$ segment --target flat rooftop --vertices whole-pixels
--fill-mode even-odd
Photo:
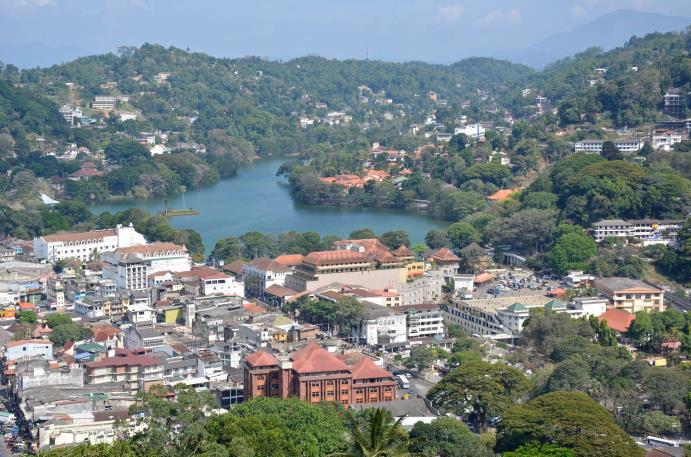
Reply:
[[[481,309],[487,312],[493,313],[500,309],[504,309],[515,303],[520,303],[529,308],[534,307],[540,307],[555,299],[541,294],[535,294],[533,295],[511,296],[483,299],[459,300],[456,302],[464,303],[475,308]]]

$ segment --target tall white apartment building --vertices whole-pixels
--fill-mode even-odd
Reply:
[[[131,224],[127,226],[118,225],[115,229],[97,230],[86,232],[71,232],[48,235],[34,238],[33,243],[34,254],[37,258],[46,260],[50,262],[55,262],[69,258],[75,258],[81,261],[88,261],[94,253],[101,254],[107,251],[112,251],[124,247],[147,244],[144,236],[136,231]]]
[[[191,260],[186,247],[167,242],[159,242],[146,245],[140,245],[120,248],[114,251],[106,252],[100,257],[103,262],[103,278],[114,282],[119,289],[138,290],[144,290],[148,288],[148,276],[164,271],[177,272],[189,271],[191,267]]]

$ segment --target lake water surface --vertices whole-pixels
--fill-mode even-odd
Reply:
[[[361,208],[329,208],[305,206],[293,203],[283,178],[276,176],[276,172],[284,160],[279,158],[258,160],[239,171],[237,176],[222,180],[214,185],[189,191],[184,195],[185,205],[181,194],[167,197],[169,208],[181,209],[187,206],[199,211],[200,215],[172,217],[171,224],[177,228],[190,228],[200,232],[208,255],[218,239],[230,236],[237,236],[252,230],[275,234],[292,230],[301,232],[314,231],[324,235],[337,235],[344,238],[353,230],[367,227],[380,234],[386,231],[402,229],[407,231],[413,243],[423,242],[425,234],[430,230],[449,226],[448,222],[430,218],[422,214],[394,210]],[[152,213],[162,210],[165,205],[164,198],[151,198],[94,204],[91,208],[94,213],[121,211],[133,207],[138,207]]]

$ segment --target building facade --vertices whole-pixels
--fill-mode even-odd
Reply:
[[[622,154],[627,155],[635,154],[642,149],[645,143],[642,139],[617,139],[612,141],[617,148]],[[603,145],[605,141],[603,140],[583,140],[575,143],[574,150],[577,153],[583,152],[590,153],[601,154]]]
[[[103,262],[103,278],[114,282],[119,289],[138,290],[144,290],[149,288],[149,276],[164,271],[178,272],[190,270],[191,262],[189,254],[186,247],[167,242],[158,242],[147,245],[142,245],[119,248],[116,250],[104,253],[101,258]]]
[[[258,351],[246,357],[244,365],[244,380],[245,400],[264,396],[285,398],[295,396],[304,401],[314,403],[325,401],[335,401],[345,405],[371,403],[396,400],[397,385],[393,375],[377,365],[368,357],[364,356],[354,365],[350,366],[336,356],[313,342],[282,360],[264,351]]]
[[[115,229],[99,230],[84,232],[55,234],[38,237],[33,239],[34,255],[38,258],[53,262],[70,258],[75,258],[83,262],[88,261],[94,254],[101,254],[107,251],[112,251],[120,248],[147,244],[144,236],[137,232],[131,224],[127,226],[118,225]]]
[[[678,233],[684,224],[684,220],[658,220],[654,219],[630,220],[612,219],[614,220],[604,220],[597,222],[592,225],[592,232],[596,242],[602,242],[606,237],[627,238],[635,238],[645,245],[658,244],[670,244],[675,242]]]
[[[594,282],[594,288],[599,292],[609,299],[610,303],[613,308],[624,310],[632,314],[642,310],[653,311],[664,311],[664,290],[641,281],[628,278],[613,277],[611,278],[596,279]]]

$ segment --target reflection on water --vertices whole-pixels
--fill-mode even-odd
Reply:
[[[389,230],[406,229],[414,243],[422,242],[426,233],[431,229],[447,227],[447,222],[432,219],[420,214],[390,210],[359,208],[336,208],[306,207],[293,202],[286,187],[275,174],[283,159],[263,159],[255,162],[246,168],[240,170],[238,176],[223,180],[212,186],[188,191],[184,197],[186,206],[198,211],[200,215],[174,217],[170,220],[174,227],[194,229],[200,233],[208,253],[219,239],[229,236],[236,236],[252,230],[276,234],[291,230],[302,232],[315,231],[323,235],[331,234],[345,237],[353,230],[366,227],[378,234]],[[170,208],[183,209],[182,195],[164,198],[125,201],[92,205],[94,213],[121,211],[133,207],[138,207],[152,213],[164,209],[166,199]]]

